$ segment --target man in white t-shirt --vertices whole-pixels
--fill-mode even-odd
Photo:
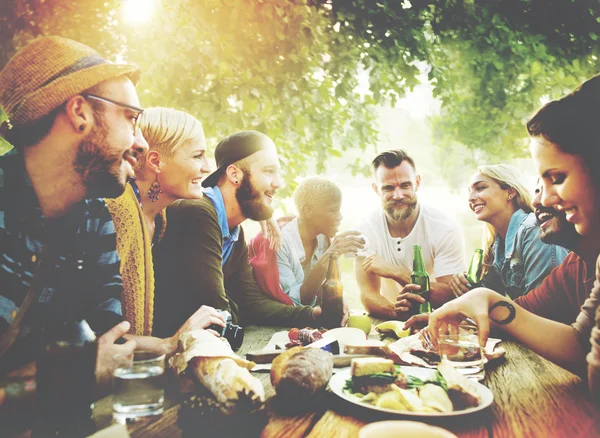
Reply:
[[[382,206],[367,217],[357,229],[367,238],[369,257],[357,257],[354,264],[356,277],[360,290],[362,303],[370,314],[387,319],[394,318],[404,319],[409,316],[411,301],[422,302],[423,298],[415,296],[420,287],[410,284],[413,259],[413,245],[420,245],[430,281],[431,303],[434,308],[454,298],[448,284],[453,274],[465,272],[463,233],[458,224],[447,215],[436,209],[419,203],[416,196],[422,179],[417,173],[413,159],[400,149],[382,152],[371,162],[374,178],[373,189],[381,198]]]

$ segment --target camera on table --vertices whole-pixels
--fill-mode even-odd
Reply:
[[[240,326],[232,323],[232,317],[230,313],[226,310],[222,310],[216,309],[224,318],[226,323],[225,327],[215,324],[208,326],[207,329],[211,329],[217,332],[220,336],[225,338],[231,345],[232,349],[236,350],[240,348],[242,344],[244,336],[244,329]]]

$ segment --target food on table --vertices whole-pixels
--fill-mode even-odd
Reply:
[[[409,352],[413,355],[422,360],[432,367],[440,363],[441,359],[438,353],[431,351],[424,351],[420,349],[413,349]]]
[[[405,376],[398,372],[392,360],[378,357],[369,357],[365,358],[354,358],[351,363],[352,384],[354,392],[360,392],[365,394],[370,392],[381,393],[391,390],[392,384],[406,388],[407,385]]]
[[[377,356],[382,356],[391,355],[392,353],[388,345],[381,341],[375,340],[364,340],[358,343],[346,344],[344,348],[344,354],[359,354]]]
[[[340,355],[340,347],[339,343],[336,339],[332,338],[323,338],[311,344],[307,345],[307,348],[313,348],[320,349],[335,355]]]
[[[286,346],[286,348],[291,348],[297,346],[306,346],[323,338],[323,333],[327,330],[321,330],[308,327],[301,329],[293,328],[288,332],[288,336],[290,341]]]
[[[392,385],[390,391],[384,393],[379,396],[375,404],[376,406],[389,409],[412,411],[418,412],[425,410],[424,405],[417,394],[409,390],[400,388],[396,385]]]
[[[358,328],[348,327],[341,327],[332,329],[325,332],[321,335],[325,338],[333,338],[337,340],[341,345],[345,345],[359,343],[363,342],[367,340],[367,336],[363,331]]]
[[[479,405],[481,398],[477,390],[476,384],[458,371],[446,360],[443,360],[437,367],[438,371],[446,382],[447,390],[448,394],[456,409],[462,409]]]
[[[439,364],[441,359],[439,353],[430,340],[427,328],[424,328],[416,334],[398,340],[398,341],[388,344],[391,351],[400,359],[401,363],[416,366],[428,368],[434,368]],[[496,346],[501,340],[492,338],[488,338],[484,351],[485,358],[484,362],[500,358],[506,354],[505,350]]]
[[[344,391],[364,403],[368,403],[378,407],[402,411],[421,412],[450,412],[478,406],[481,400],[476,384],[457,371],[445,360],[439,365],[435,380],[423,381],[413,376],[403,374],[394,364],[391,360],[379,358],[361,358],[352,360],[351,373],[351,378],[346,381]]]
[[[242,359],[233,352],[229,344],[223,338],[218,338],[204,330],[194,330],[180,334],[178,342],[178,352],[169,361],[170,365],[174,368],[177,374],[181,374],[187,368],[203,386],[207,388],[216,398],[220,402],[227,406],[234,405],[243,399],[256,403],[264,402],[264,389],[260,381],[249,373],[249,369],[253,368],[255,363]]]
[[[360,314],[358,315],[350,315],[348,319],[348,327],[353,328],[357,328],[363,331],[367,336],[371,332],[372,326],[371,320],[369,316],[365,314]]]
[[[277,394],[286,397],[308,398],[325,389],[326,386],[332,374],[333,364],[332,354],[319,349],[305,349],[302,347],[295,347],[286,351],[273,360],[271,371],[271,382]]]
[[[392,320],[381,323],[374,328],[379,332],[382,333],[393,333],[399,338],[406,337],[410,335],[410,329],[405,330],[403,329],[405,322],[399,321]]]
[[[418,389],[419,396],[424,406],[432,408],[434,411],[443,412],[453,412],[453,404],[446,390],[442,386],[432,383],[426,383]]]
[[[261,383],[258,379],[251,375],[248,369],[241,367],[231,358],[217,357],[195,357],[189,362],[188,366],[201,384],[212,392],[219,402],[226,404],[234,404],[243,396],[255,400],[264,401],[264,390]]]

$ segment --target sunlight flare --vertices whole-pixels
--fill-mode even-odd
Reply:
[[[123,13],[124,21],[128,24],[140,24],[147,23],[152,18],[156,4],[156,0],[125,0],[123,4]]]

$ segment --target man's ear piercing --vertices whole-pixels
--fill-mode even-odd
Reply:
[[[85,125],[80,125],[79,128],[80,131],[84,131],[85,127]]]

